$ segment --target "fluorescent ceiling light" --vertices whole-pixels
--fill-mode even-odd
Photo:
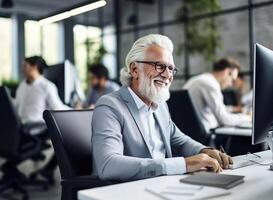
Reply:
[[[86,12],[93,10],[106,5],[106,1],[104,0],[99,0],[99,1],[82,6],[57,14],[43,19],[39,20],[39,24],[42,25],[46,25],[52,23],[68,18],[72,16],[78,15],[83,13]]]

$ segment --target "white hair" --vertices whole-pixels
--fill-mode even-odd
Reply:
[[[140,38],[136,41],[135,42],[130,50],[127,55],[125,61],[125,67],[122,68],[120,72],[120,82],[121,82],[123,86],[129,86],[131,85],[132,77],[130,73],[130,64],[135,61],[144,59],[145,50],[150,46],[153,45],[157,45],[171,52],[172,54],[173,50],[173,44],[171,40],[166,36],[165,36],[158,34],[150,34]]]

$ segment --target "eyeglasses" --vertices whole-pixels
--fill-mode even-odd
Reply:
[[[175,76],[178,70],[173,66],[170,65],[168,66],[159,62],[147,61],[136,61],[134,62],[148,64],[154,66],[156,71],[161,74],[164,73],[167,68],[168,68],[169,72],[173,75],[171,76]]]

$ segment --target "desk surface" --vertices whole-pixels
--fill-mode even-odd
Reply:
[[[230,127],[219,127],[214,130],[214,133],[217,135],[223,135],[240,136],[246,136],[251,137],[252,131],[252,129],[250,128],[246,128]]]
[[[153,195],[144,191],[145,188],[150,187],[157,187],[158,184],[167,186],[172,185],[180,185],[179,181],[182,177],[186,177],[188,175],[178,175],[176,176],[164,176],[131,182],[114,185],[110,186],[101,187],[92,189],[82,190],[78,192],[78,199],[81,200],[143,200],[160,200],[160,198]],[[244,199],[253,200],[261,199],[262,200],[273,200],[273,171],[269,171],[269,166],[252,165],[234,170],[226,170],[222,173],[226,174],[245,175],[244,181],[246,182],[228,190],[232,193],[230,195],[213,198],[213,200],[219,199],[224,200]],[[269,160],[272,156],[270,151],[259,152],[260,155]]]

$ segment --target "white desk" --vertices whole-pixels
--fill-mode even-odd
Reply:
[[[182,177],[186,177],[188,175],[178,175],[176,176],[164,176],[131,182],[114,185],[110,186],[101,187],[92,189],[82,190],[78,192],[78,199],[81,200],[160,200],[160,198],[153,195],[143,190],[147,187],[157,187],[157,185],[179,185],[179,181]],[[270,171],[268,166],[251,165],[253,166],[250,166],[234,170],[226,170],[222,173],[227,174],[244,175],[245,182],[229,190],[231,194],[226,196],[222,196],[217,198],[213,198],[214,200],[218,199],[225,200],[258,200],[273,200],[273,171]],[[259,154],[267,159],[271,159],[271,151],[260,152]]]
[[[252,131],[252,129],[245,128],[229,127],[221,127],[219,128],[218,128],[214,130],[214,134],[218,135],[222,135],[237,136],[246,136],[251,137]]]

